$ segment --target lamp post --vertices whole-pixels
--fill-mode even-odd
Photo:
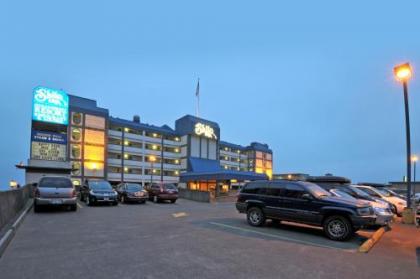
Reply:
[[[406,137],[406,150],[407,156],[406,160],[407,164],[407,208],[411,208],[411,153],[410,130],[409,114],[408,93],[408,88],[407,84],[412,75],[412,70],[408,62],[404,64],[399,65],[394,68],[394,74],[397,80],[403,84],[404,97],[405,113]]]
[[[149,156],[149,160],[151,163],[151,174],[150,183],[150,187],[152,186],[153,182],[153,178],[154,162],[156,161],[156,157],[154,156]]]
[[[418,157],[417,155],[413,155],[411,159],[412,159],[414,172],[412,173],[414,174],[413,177],[413,183],[414,181],[413,190],[413,195],[417,194],[416,193],[416,162],[418,161]]]

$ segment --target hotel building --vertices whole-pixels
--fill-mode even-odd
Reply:
[[[41,175],[61,173],[69,175],[76,186],[81,185],[84,179],[92,178],[105,179],[114,184],[122,182],[133,182],[145,185],[158,182],[169,183],[177,183],[179,187],[195,190],[209,191],[216,189],[218,183],[222,183],[221,192],[229,189],[232,183],[251,180],[272,178],[273,152],[266,144],[254,142],[246,146],[239,145],[220,140],[220,128],[218,123],[189,115],[176,119],[174,129],[167,125],[159,126],[142,123],[139,116],[134,116],[131,121],[110,116],[108,109],[98,107],[97,101],[67,94],[65,92],[38,86],[34,91],[34,102],[32,124],[31,155],[26,166],[18,165],[18,167],[26,169],[27,183],[36,182]],[[68,100],[62,106],[58,100]]]

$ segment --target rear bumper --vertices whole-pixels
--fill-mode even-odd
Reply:
[[[35,202],[36,205],[51,205],[55,206],[68,205],[76,205],[77,201],[77,197],[73,197],[75,198],[35,198],[34,202]]]
[[[156,196],[159,197],[157,198],[164,200],[174,200],[178,199],[178,194],[160,194]]]
[[[125,199],[126,201],[133,202],[147,201],[149,197],[147,196],[138,197],[136,196],[126,196]]]
[[[351,219],[353,226],[358,227],[364,227],[374,225],[376,224],[377,215],[371,215],[369,216],[352,216]]]

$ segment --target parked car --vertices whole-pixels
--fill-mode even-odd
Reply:
[[[368,202],[372,207],[376,216],[376,220],[374,224],[382,226],[387,225],[391,223],[394,215],[390,208],[388,204],[382,202],[363,200]],[[358,199],[347,193],[339,189],[331,189],[330,192],[334,195],[339,197],[357,201]]]
[[[395,211],[398,216],[402,216],[403,209],[407,206],[407,202],[403,199],[397,196],[394,196],[390,193],[389,192],[379,188],[375,188],[370,186],[358,185],[357,184],[357,188],[362,190],[368,194],[376,198],[380,198],[385,200],[389,202],[393,205]]]
[[[178,191],[177,187],[173,184],[153,184],[148,190],[149,196],[149,200],[157,203],[161,201],[169,200],[171,203],[175,203],[178,198]]]
[[[313,225],[323,227],[325,233],[328,238],[341,241],[349,239],[353,233],[363,227],[374,224],[376,219],[373,209],[367,202],[355,201],[333,196],[332,194],[313,183],[299,181],[281,180],[275,180],[273,181],[257,181],[246,184],[238,196],[236,207],[240,213],[246,213],[248,223],[253,226],[261,226],[265,224],[266,219],[271,219],[275,221],[288,221]]]
[[[115,206],[118,205],[118,193],[114,190],[109,182],[105,180],[90,179],[85,181],[81,188],[81,198],[80,196],[81,201],[85,201],[86,205],[90,206],[99,203],[106,203],[111,204]]]
[[[75,211],[77,210],[77,194],[70,179],[66,177],[52,176],[43,176],[36,185],[34,192],[34,212],[40,211],[40,208],[46,206],[66,206],[70,208],[70,210]]]
[[[120,183],[116,188],[116,190],[118,194],[118,198],[121,203],[132,202],[145,203],[148,198],[148,192],[144,189],[142,185],[134,183]]]

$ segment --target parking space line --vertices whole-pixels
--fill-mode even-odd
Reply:
[[[261,235],[263,236],[276,238],[278,239],[292,242],[297,243],[324,248],[333,249],[343,251],[355,253],[356,251],[345,249],[339,248],[332,246],[324,245],[297,239],[287,237],[274,234],[267,233],[249,229],[233,226],[221,223],[213,222],[209,222],[209,223],[214,225],[231,229],[239,230],[244,232],[248,232]]]
[[[77,206],[81,209],[84,207],[78,202],[77,201]]]

